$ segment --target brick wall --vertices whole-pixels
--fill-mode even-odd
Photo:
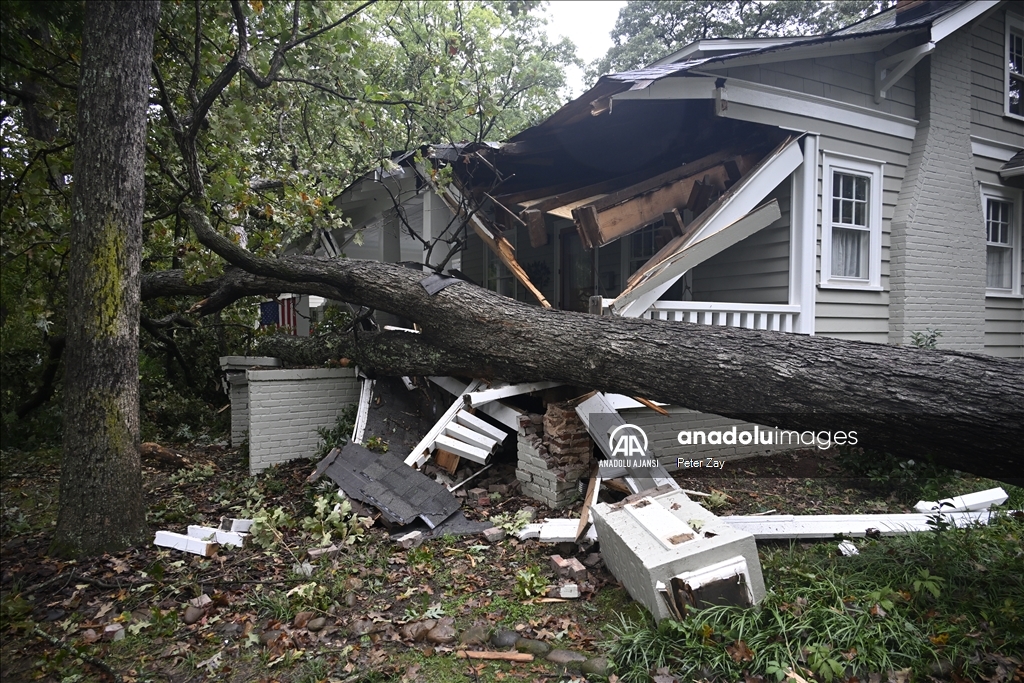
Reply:
[[[229,373],[229,391],[231,419],[230,446],[237,447],[247,440],[249,428],[249,407],[248,386],[243,372],[239,373]]]
[[[890,343],[909,344],[913,333],[935,327],[942,332],[939,348],[983,352],[985,317],[986,257],[985,233],[971,147],[971,34],[962,30],[944,39],[916,69],[919,124],[892,223],[890,262]]]
[[[650,449],[662,465],[671,471],[677,470],[677,459],[705,460],[708,456],[718,460],[729,461],[793,449],[793,446],[763,445],[679,445],[678,432],[685,430],[695,431],[728,430],[736,425],[738,431],[753,431],[756,425],[711,414],[702,413],[675,406],[664,406],[670,416],[662,416],[647,408],[626,409],[618,411],[626,422],[641,427],[648,436]],[[837,425],[835,429],[843,429],[843,425]],[[759,424],[762,431],[767,427]]]
[[[256,473],[274,464],[313,456],[319,441],[317,429],[321,427],[333,427],[344,407],[359,400],[359,383],[352,368],[323,369],[249,370],[246,374],[248,387],[250,473]]]
[[[553,509],[558,509],[567,506],[579,497],[577,483],[580,478],[588,476],[590,471],[593,445],[585,427],[572,406],[564,403],[549,403],[544,415],[524,415],[519,418],[518,441],[518,461],[516,475],[524,495],[539,501]]]

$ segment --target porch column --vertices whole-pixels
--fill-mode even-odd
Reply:
[[[799,306],[800,311],[796,318],[793,331],[797,333],[815,335],[815,254],[817,223],[817,161],[818,139],[817,134],[809,133],[802,140],[803,161],[793,174],[790,213],[791,226],[789,280],[789,304]]]

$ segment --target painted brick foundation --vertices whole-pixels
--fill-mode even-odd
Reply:
[[[224,377],[227,384],[226,390],[229,396],[231,425],[230,434],[230,445],[235,447],[239,446],[248,439],[249,427],[249,407],[248,384],[245,373],[248,369],[280,367],[281,363],[280,359],[268,357],[226,356],[219,359],[221,369],[224,373]]]
[[[248,392],[250,473],[256,473],[274,464],[313,456],[319,441],[318,428],[334,426],[344,407],[359,400],[359,383],[353,368],[334,368],[329,369],[250,370],[246,372]]]
[[[589,475],[592,457],[592,443],[584,425],[575,412],[574,408],[564,403],[550,403],[544,415],[526,415],[520,417],[518,435],[518,464],[516,472],[523,494],[555,509],[566,507],[579,497],[576,481]]]

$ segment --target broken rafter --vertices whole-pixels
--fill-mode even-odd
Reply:
[[[741,173],[749,172],[763,155],[760,151],[737,155],[726,152],[718,152],[641,182],[608,194],[581,201],[571,209],[571,216],[575,221],[583,243],[589,248],[600,246],[631,233],[664,217],[665,213],[687,206],[695,194],[704,194],[703,188],[710,187],[722,192],[732,182],[730,169],[739,169]],[[566,217],[570,207],[566,206],[551,212]]]
[[[492,231],[484,222],[476,211],[466,211],[462,206],[462,196],[454,186],[442,188],[431,179],[428,175],[427,179],[437,195],[454,215],[465,219],[475,232],[488,247],[510,271],[513,275],[538,301],[545,308],[552,308],[544,296],[532,283],[526,273],[516,260],[514,247],[502,236]]]

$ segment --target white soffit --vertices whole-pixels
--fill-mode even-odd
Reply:
[[[656,81],[646,88],[623,92],[613,96],[612,100],[716,99],[716,114],[725,117],[775,125],[778,121],[778,114],[790,114],[840,124],[908,139],[914,139],[918,120],[895,115],[865,107],[806,93],[734,78],[705,73],[689,72],[697,75],[669,77]],[[728,102],[757,109],[756,115],[729,110]],[[724,86],[716,89],[716,82],[724,80]]]

